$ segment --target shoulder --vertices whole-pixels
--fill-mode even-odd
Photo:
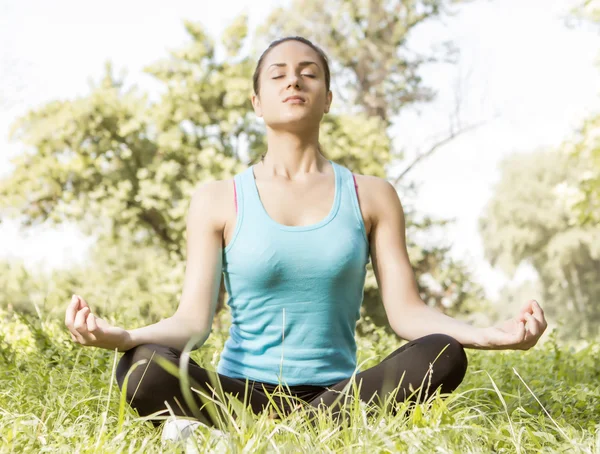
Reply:
[[[228,179],[204,181],[198,184],[193,191],[190,202],[188,219],[191,221],[194,219],[202,218],[204,222],[208,222],[215,230],[222,231],[225,225],[234,196],[233,182],[233,178]]]
[[[375,176],[353,173],[360,188],[361,184],[365,188],[370,192],[386,192],[388,193],[392,191],[395,193],[395,189],[393,185],[386,179]]]
[[[356,183],[358,187],[358,196],[362,213],[364,217],[368,219],[371,226],[376,227],[378,223],[386,219],[393,219],[399,222],[403,222],[404,218],[404,211],[397,191],[393,184],[384,178],[368,175],[361,175],[355,173]]]
[[[390,211],[395,212],[399,211],[402,212],[402,209],[399,197],[395,187],[387,180],[376,176],[355,174],[356,181],[358,188],[358,193],[361,204],[361,208],[368,210],[368,213],[372,220],[376,220]]]

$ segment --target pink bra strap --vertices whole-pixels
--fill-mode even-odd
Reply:
[[[238,207],[237,206],[237,196],[236,189],[235,180],[233,181],[234,189],[234,198],[235,202],[236,214],[237,214]]]
[[[352,174],[354,182],[356,192],[357,196],[357,200],[358,198],[358,187],[355,176],[356,175]]]

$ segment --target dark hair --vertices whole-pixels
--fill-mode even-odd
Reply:
[[[328,59],[324,51],[319,47],[304,37],[298,36],[287,36],[273,41],[262,54],[259,59],[253,75],[253,89],[255,94],[258,95],[260,88],[260,82],[259,80],[264,60],[270,51],[275,47],[284,42],[294,40],[310,46],[319,56],[324,68],[326,89],[328,93],[330,89],[330,83],[331,77]],[[324,155],[321,147],[319,143],[319,152]],[[263,154],[261,160],[265,157]]]

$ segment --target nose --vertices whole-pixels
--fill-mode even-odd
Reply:
[[[294,72],[293,74],[292,72],[288,78],[288,88],[292,86],[295,87],[300,88],[300,77]]]

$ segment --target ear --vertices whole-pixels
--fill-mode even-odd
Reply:
[[[253,108],[255,112],[258,117],[262,117],[262,110],[259,97],[255,94],[253,93],[251,97]]]
[[[333,91],[329,90],[327,97],[325,108],[325,113],[328,113],[330,109],[332,101],[332,92]]]

